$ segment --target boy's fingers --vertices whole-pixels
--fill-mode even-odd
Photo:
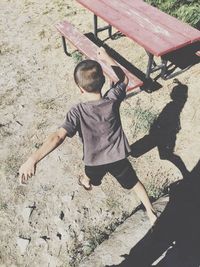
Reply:
[[[28,179],[32,177],[33,175],[33,173],[31,171],[28,175]]]
[[[23,184],[26,180],[26,176],[27,175],[23,174],[23,180],[22,178]]]
[[[26,185],[27,183],[28,182],[24,180],[20,183],[23,185]]]
[[[35,175],[35,167],[33,167],[32,172],[31,170],[32,175]]]
[[[19,173],[19,179],[20,183],[25,184],[27,184],[28,179],[32,177],[35,173],[35,168],[34,168],[29,172],[23,172]]]
[[[20,183],[23,184],[24,182],[24,175],[25,174],[21,173],[19,179],[20,179]]]
[[[28,174],[27,173],[23,173],[22,178],[22,183],[26,183],[28,179]]]

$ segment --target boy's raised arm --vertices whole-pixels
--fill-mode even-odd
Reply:
[[[97,55],[98,59],[106,62],[112,67],[115,72],[115,73],[118,77],[120,82],[122,82],[127,86],[129,81],[128,77],[126,75],[122,69],[121,69],[117,63],[113,58],[109,56],[103,47],[100,47],[97,52]]]
[[[60,128],[54,133],[48,136],[47,138],[40,148],[34,152],[20,168],[19,171],[19,177],[20,181],[22,184],[26,184],[26,183],[30,177],[31,177],[35,174],[36,168],[37,163],[52,151],[57,147],[63,142],[67,135],[67,131],[63,128]]]

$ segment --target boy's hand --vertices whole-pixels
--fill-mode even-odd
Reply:
[[[19,175],[20,183],[23,184],[27,184],[28,179],[32,177],[35,173],[36,169],[36,165],[35,161],[34,161],[30,158],[20,167],[19,171]]]
[[[107,54],[106,50],[102,47],[100,47],[99,49],[98,47],[97,54],[97,58],[100,60],[104,61],[110,65],[113,69],[120,82],[122,82],[127,85],[129,81],[128,77],[125,74],[122,68],[118,65],[114,59]],[[117,81],[112,81],[115,82]]]
[[[63,128],[60,128],[55,132],[48,136],[48,137],[46,140],[39,149],[34,152],[28,159],[20,168],[19,171],[19,175],[20,183],[22,184],[26,184],[29,178],[30,178],[35,174],[36,168],[37,163],[52,151],[57,147],[63,142],[67,135],[67,131]]]

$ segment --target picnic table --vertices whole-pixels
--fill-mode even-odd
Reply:
[[[163,79],[167,78],[167,60],[165,57],[168,53],[189,45],[195,42],[200,42],[200,31],[181,21],[140,0],[110,0],[112,1],[104,0],[76,0],[82,5],[94,14],[94,33],[97,38],[98,33],[104,30],[108,30],[110,38],[112,35],[112,26],[126,36],[141,46],[146,50],[148,56],[148,60],[146,74],[146,79],[150,78],[151,73],[160,70],[160,74]],[[109,24],[104,27],[98,27],[98,17],[99,17]],[[154,56],[161,57],[161,64],[156,64],[154,60]]]

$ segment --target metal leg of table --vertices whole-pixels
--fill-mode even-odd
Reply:
[[[167,77],[167,73],[166,75],[167,69],[167,60],[163,58],[162,59],[162,64],[161,73],[161,77],[162,79],[166,79]]]
[[[64,36],[62,36],[62,42],[64,51],[67,56],[71,56],[71,55],[67,50],[67,46],[66,41]]]
[[[98,27],[98,19],[97,15],[94,14],[94,33],[96,40],[98,37],[98,33],[104,31],[104,30],[108,30],[109,38],[113,39],[112,38],[112,26],[110,25],[108,25],[104,27]]]
[[[161,71],[160,75],[162,79],[166,79],[167,77],[167,60],[163,58],[162,57],[161,64],[156,64],[153,58],[154,58],[154,55],[150,53],[147,50],[146,52],[149,58],[148,61],[146,76],[146,79],[149,79],[151,74],[151,73],[155,72],[159,70],[161,70]]]
[[[112,34],[112,26],[110,25],[108,25],[108,34],[110,39],[113,39]]]
[[[98,16],[94,15],[94,34],[96,39],[98,38],[97,34],[98,36],[98,27],[97,23],[98,25],[97,21],[97,17]]]
[[[150,77],[150,75],[152,71],[152,66],[154,65],[155,67],[155,63],[153,59],[154,58],[153,54],[147,52],[149,58],[148,61],[147,69],[146,74],[146,79],[149,79]]]

